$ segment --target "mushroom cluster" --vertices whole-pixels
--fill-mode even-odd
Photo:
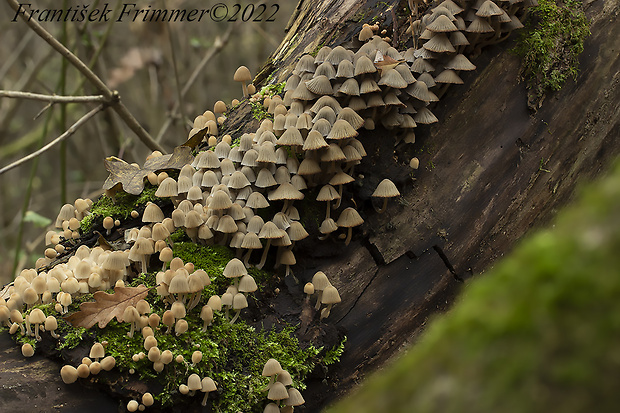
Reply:
[[[268,360],[265,364],[262,372],[262,376],[269,377],[269,382],[264,391],[268,391],[267,398],[271,401],[264,409],[264,413],[271,413],[292,412],[296,406],[300,406],[306,402],[299,391],[292,387],[293,381],[289,372],[283,369],[278,361],[272,358]]]

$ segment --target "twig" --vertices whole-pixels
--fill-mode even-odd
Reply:
[[[205,67],[213,57],[219,53],[227,43],[237,23],[230,25],[228,29],[224,34],[222,38],[217,37],[214,46],[210,48],[193,72],[189,79],[181,91],[180,99],[184,99],[185,96],[190,89]],[[160,131],[155,139],[156,142],[160,142],[167,130],[170,126],[179,108],[180,102],[176,102],[169,116],[166,120]]]
[[[74,54],[42,27],[35,19],[31,19],[30,14],[15,0],[6,0],[13,10],[19,13],[22,18],[27,25],[44,40],[64,57],[82,73],[103,95],[114,110],[143,143],[152,150],[158,150],[163,153],[166,153],[162,146],[153,139],[131,114],[121,101],[117,92],[110,90],[100,78],[85,64]]]
[[[0,175],[30,160],[35,158],[72,135],[85,123],[97,113],[104,109],[105,105],[101,104],[83,116],[61,135],[49,143],[38,150],[0,169]]]
[[[166,33],[167,31],[170,49],[174,75],[175,79],[175,86],[177,94],[177,98],[179,103],[178,108],[181,115],[181,119],[185,120],[186,119],[183,102],[183,97],[181,94],[181,87],[179,79],[179,75],[177,65],[172,33],[170,23],[168,22],[165,27]],[[186,132],[190,131],[185,127]]]
[[[53,103],[76,103],[95,102],[102,103],[106,102],[106,98],[102,95],[86,96],[70,96],[48,95],[17,91],[0,90],[0,97],[15,98],[19,98],[43,101]]]

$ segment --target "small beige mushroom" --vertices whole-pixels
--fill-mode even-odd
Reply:
[[[246,84],[252,80],[252,77],[249,70],[246,66],[240,66],[236,71],[233,78],[234,81],[243,83],[242,84],[243,97],[248,97],[248,92]]]

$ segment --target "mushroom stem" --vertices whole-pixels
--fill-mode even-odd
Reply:
[[[342,199],[343,185],[338,185],[338,191],[339,197],[333,207],[333,209],[336,209],[340,207],[341,201]]]
[[[229,311],[230,307],[228,306],[226,306],[225,315],[227,321],[231,320],[230,319],[230,315]]]
[[[328,199],[327,203],[326,214],[326,218],[325,218],[326,220],[330,218],[330,202]]]
[[[375,207],[377,206],[373,206],[376,212],[381,214],[381,213],[385,212],[387,206],[388,198],[384,198],[382,207],[380,208]]]
[[[243,261],[246,267],[246,268],[251,266],[249,263],[249,261],[251,254],[253,250],[249,248],[244,256]]]
[[[206,406],[208,398],[209,392],[205,392],[205,394],[202,402],[202,406]]]
[[[148,271],[146,259],[146,255],[142,255],[141,260],[141,269],[142,273],[147,273]]]
[[[35,325],[35,337],[37,341],[41,341],[42,340],[39,334],[39,325],[37,322]]]
[[[264,265],[266,261],[268,251],[270,246],[271,240],[272,239],[268,239],[265,247],[262,254],[261,259],[258,265],[256,265],[256,268],[261,269]]]
[[[32,336],[33,334],[30,326],[31,326],[30,322],[29,321],[29,317],[27,316],[25,317],[25,321],[26,331],[28,336]]]
[[[285,201],[284,199],[284,204],[282,209],[281,212],[284,213],[285,213],[289,206],[291,202],[290,200],[286,199]]]
[[[230,321],[230,324],[233,324],[238,318],[240,314],[241,310],[239,309],[240,310],[236,310],[236,312],[234,316]]]
[[[333,304],[328,304],[325,310],[321,312],[320,319],[326,318],[329,317],[331,310]]]
[[[244,97],[248,97],[249,93],[248,95],[247,85],[246,87],[246,82],[244,82],[246,81],[242,82],[242,87],[243,95]]]
[[[49,331],[52,337],[57,339],[60,338],[60,334],[59,336],[55,331],[56,330],[51,330]]]
[[[349,227],[348,230],[347,237],[345,241],[345,246],[348,246],[351,240],[352,236],[352,227]]]
[[[318,312],[319,308],[320,310],[321,304],[322,295],[323,291],[322,290],[318,290],[317,293],[317,301],[315,307],[315,308]]]

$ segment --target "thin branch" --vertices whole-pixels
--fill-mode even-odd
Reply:
[[[53,103],[80,103],[91,102],[104,103],[107,101],[104,95],[86,96],[70,96],[48,95],[17,91],[0,90],[0,97],[29,99],[43,101]]]
[[[237,25],[237,23],[232,23],[222,37],[217,37],[213,46],[207,52],[201,61],[195,69],[187,82],[181,91],[180,98],[182,100],[190,89],[196,80],[203,72],[204,67],[211,61],[211,59],[221,51],[227,43],[234,29]],[[156,142],[160,142],[170,126],[179,109],[180,101],[177,101],[174,106],[169,116],[166,120],[160,131],[155,139]]]
[[[30,160],[35,158],[72,135],[84,124],[91,118],[99,112],[104,109],[105,105],[101,104],[83,116],[61,135],[38,150],[0,169],[0,175]]]
[[[84,75],[104,96],[115,111],[127,125],[138,137],[144,144],[152,150],[158,150],[163,153],[166,153],[162,146],[154,140],[138,122],[120,100],[118,93],[109,89],[101,79],[85,64],[74,54],[42,27],[35,19],[31,19],[30,14],[15,0],[6,0],[13,10],[20,15],[27,25],[44,40],[64,57]]]

